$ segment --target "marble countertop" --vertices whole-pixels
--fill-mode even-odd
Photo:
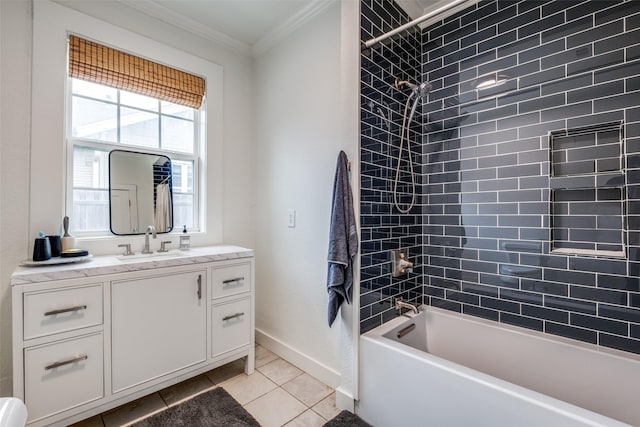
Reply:
[[[204,263],[253,257],[254,250],[235,246],[222,246],[194,247],[187,251],[179,251],[175,250],[165,254],[147,257],[136,255],[130,257],[116,256],[95,256],[81,262],[65,264],[28,267],[18,267],[11,276],[11,285],[20,285],[43,282],[97,276],[109,274],[130,272],[151,269]]]

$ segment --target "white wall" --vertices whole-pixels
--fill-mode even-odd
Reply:
[[[4,0],[0,2],[1,19],[0,34],[1,121],[0,125],[1,161],[0,180],[0,395],[11,395],[11,319],[9,277],[20,261],[28,257],[33,232],[41,228],[42,211],[34,212],[32,202],[61,189],[35,187],[31,195],[29,182],[49,172],[43,169],[30,174],[31,154],[31,73],[33,27],[32,5],[30,0]],[[131,31],[220,65],[224,68],[222,87],[211,96],[223,97],[222,111],[215,112],[222,117],[222,128],[218,129],[224,142],[217,160],[223,171],[220,186],[221,200],[207,200],[211,205],[220,207],[222,242],[254,248],[254,223],[253,219],[254,181],[253,127],[246,125],[252,122],[251,97],[251,58],[219,47],[213,43],[144,15],[118,2],[69,2],[86,13],[97,16],[102,20],[127,28]],[[59,224],[64,207],[62,198],[56,195],[47,209],[54,219],[46,219],[47,224]],[[102,251],[116,253],[118,238],[112,238],[90,248],[95,253]],[[61,105],[44,103],[36,106],[41,115],[59,116]],[[142,247],[142,238],[136,239],[122,238]],[[59,136],[53,136],[48,143],[60,144]],[[55,152],[58,160],[63,157],[63,152]],[[31,215],[34,219],[31,224],[28,220]]]
[[[339,150],[345,150],[355,167],[357,160],[358,136],[349,138],[343,128],[341,75],[343,65],[341,54],[341,3],[337,2],[256,60],[254,71],[257,174],[256,239],[256,317],[257,339],[317,377],[335,387],[340,384],[341,350],[340,317],[330,329],[327,323],[328,296],[326,289],[328,237],[334,174]],[[296,209],[296,227],[287,228],[288,209]],[[353,174],[354,180],[357,185],[357,175]]]
[[[30,112],[31,40],[31,4],[29,0],[16,0],[12,1],[0,1],[0,396],[11,395],[11,371],[12,367],[11,346],[11,293],[8,284],[11,273],[19,261],[27,257],[28,239],[28,225],[29,193]]]

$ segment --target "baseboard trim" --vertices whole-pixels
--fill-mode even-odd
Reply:
[[[307,355],[291,347],[280,340],[257,328],[255,330],[255,338],[256,342],[304,371],[314,377],[333,388],[338,388],[340,384],[340,373]]]
[[[350,412],[355,413],[355,400],[352,393],[346,390],[339,386],[336,390],[336,407],[341,410],[346,410]]]

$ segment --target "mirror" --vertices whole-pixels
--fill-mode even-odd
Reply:
[[[154,154],[119,150],[112,150],[109,155],[109,181],[110,223],[111,233],[118,235],[127,235],[144,234],[148,225],[153,225],[158,233],[166,233],[171,231],[173,227],[173,214],[171,160],[167,156]]]

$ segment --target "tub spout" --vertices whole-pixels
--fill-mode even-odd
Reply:
[[[414,314],[418,314],[418,308],[417,304],[407,302],[407,301],[402,300],[402,298],[397,298],[395,301],[395,309],[399,310],[401,312],[402,308],[406,308],[411,310]]]

